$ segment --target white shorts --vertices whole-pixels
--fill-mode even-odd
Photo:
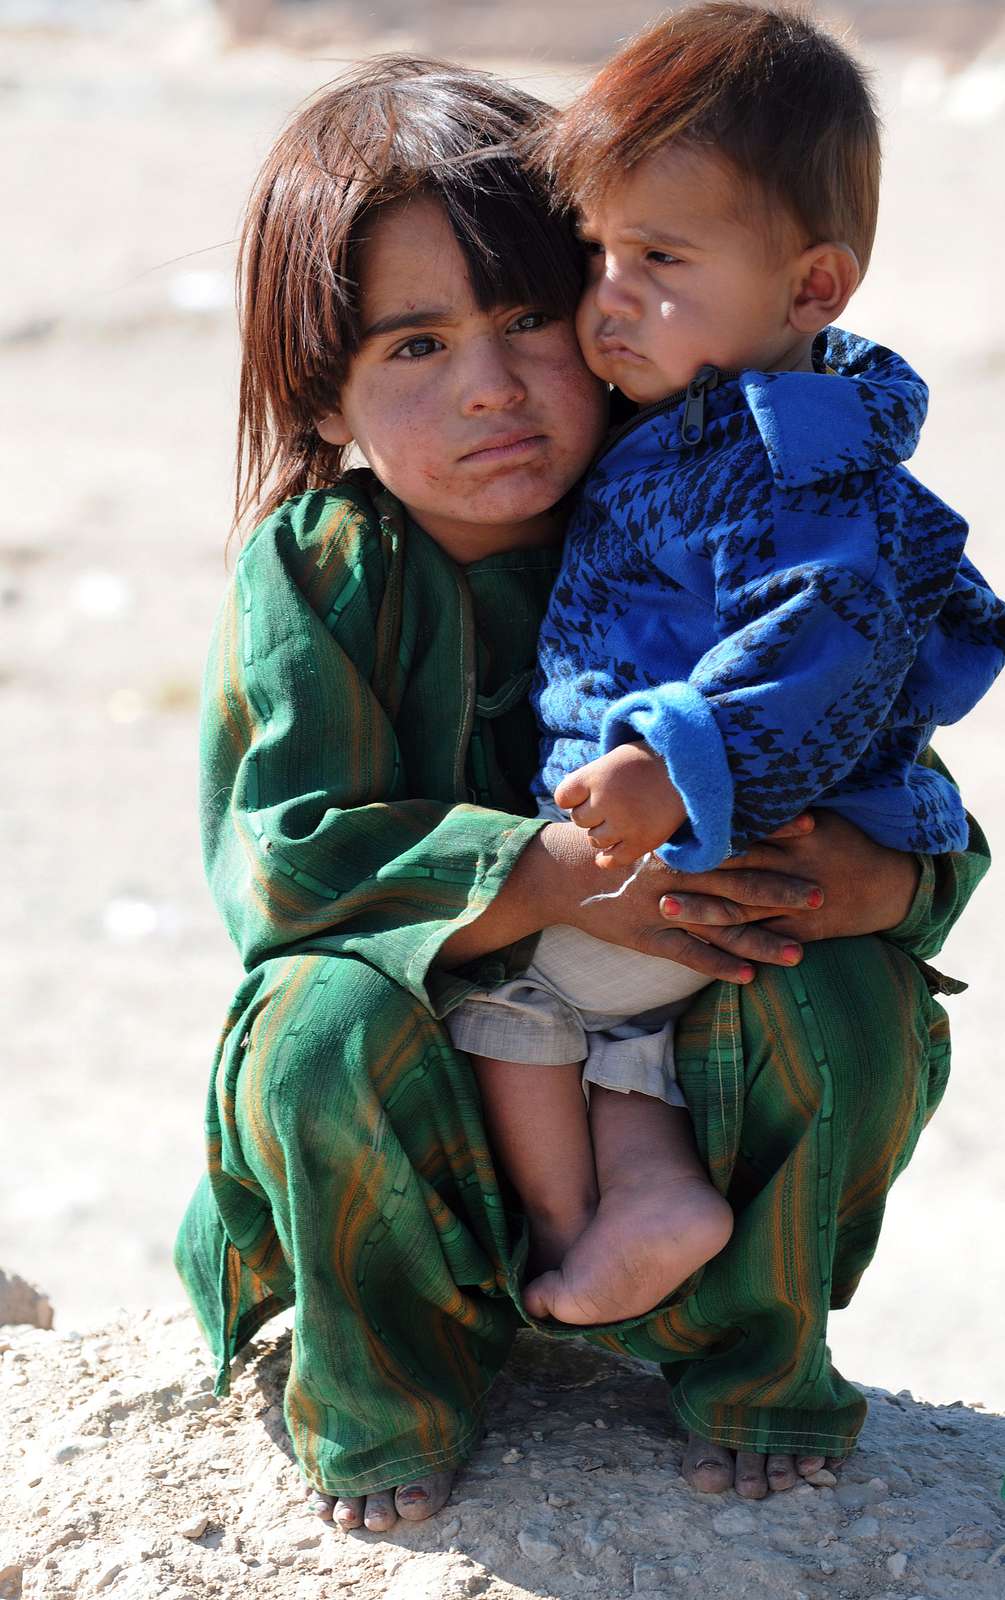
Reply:
[[[604,942],[566,925],[543,930],[527,973],[492,990],[473,991],[445,1020],[453,1042],[469,1053],[531,1064],[552,1065],[583,1061],[584,1091],[591,1082],[621,1092],[639,1092],[678,1106],[686,1104],[676,1081],[673,1048],[674,1024],[690,997],[713,980],[668,959],[650,956]]]

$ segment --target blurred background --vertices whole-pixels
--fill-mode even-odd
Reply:
[[[564,99],[625,35],[655,13],[643,0],[414,0],[0,0],[3,262],[0,274],[0,697],[3,719],[2,1113],[0,1117],[0,1266],[35,1279],[52,1295],[59,1327],[82,1326],[113,1306],[180,1301],[169,1257],[174,1228],[201,1167],[201,1115],[215,1039],[239,971],[201,878],[195,807],[197,698],[207,636],[224,581],[236,404],[233,244],[246,191],[275,134],[295,104],[351,59],[393,48],[437,52],[498,70],[545,97]],[[930,382],[933,400],[916,471],[972,521],[972,558],[1005,593],[1000,504],[1005,327],[1000,288],[1005,222],[1001,177],[1005,120],[1005,13],[1000,3],[847,0],[817,9],[844,30],[874,70],[886,129],[885,190],[874,265],[845,322],[901,350]],[[891,1199],[881,1251],[852,1307],[832,1321],[834,1357],[851,1378],[944,1401],[959,1399],[1005,1409],[1000,1329],[1005,1306],[1005,1052],[997,1000],[1005,985],[999,924],[1005,868],[994,869],[939,964],[972,987],[950,1003],[957,1063],[948,1098]],[[938,743],[976,813],[1005,857],[1005,687]]]

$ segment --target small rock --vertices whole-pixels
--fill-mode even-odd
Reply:
[[[23,1568],[20,1564],[12,1563],[0,1567],[0,1600],[14,1600],[22,1593]]]
[[[547,1565],[562,1555],[562,1548],[552,1536],[547,1528],[529,1524],[518,1532],[517,1541],[524,1554],[531,1560],[538,1564]]]
[[[96,1591],[101,1591],[110,1586],[116,1579],[123,1569],[122,1563],[114,1560],[102,1562],[94,1579],[94,1587]]]
[[[887,1469],[886,1477],[891,1493],[898,1495],[905,1495],[911,1493],[914,1488],[914,1481],[910,1474],[902,1468],[895,1466]]]
[[[881,1480],[874,1480],[867,1484],[841,1480],[838,1484],[835,1491],[838,1500],[844,1509],[851,1511],[861,1509],[868,1505],[875,1505],[887,1497],[887,1490],[885,1484],[881,1490],[875,1487]]]
[[[509,1465],[515,1464],[525,1458],[523,1452],[513,1446],[502,1454],[501,1460],[502,1464]]]
[[[835,1487],[838,1481],[836,1475],[828,1469],[821,1468],[811,1474],[806,1475],[805,1481],[812,1485],[819,1487]]]
[[[205,1515],[198,1515],[181,1524],[177,1525],[176,1530],[181,1536],[193,1541],[202,1537],[209,1526],[209,1518]]]
[[[437,1531],[441,1540],[447,1542],[451,1541],[459,1534],[461,1525],[459,1520],[455,1518],[438,1527]]]
[[[565,1509],[572,1505],[573,1502],[569,1496],[554,1491],[550,1491],[546,1498],[548,1504],[558,1509]]]
[[[665,1592],[667,1572],[663,1564],[651,1561],[637,1561],[633,1568],[633,1589],[637,1593]]]
[[[951,1547],[965,1549],[988,1549],[992,1547],[994,1542],[991,1532],[986,1528],[976,1524],[967,1524],[959,1527],[945,1540],[945,1544]]]
[[[216,1397],[210,1392],[200,1391],[183,1397],[181,1403],[182,1409],[189,1412],[200,1412],[211,1408],[217,1405]]]
[[[47,1296],[17,1274],[9,1274],[0,1269],[0,1325],[23,1324],[47,1330],[52,1329],[53,1317],[53,1308]]]
[[[825,1575],[833,1575],[836,1570],[835,1565],[825,1559],[821,1559],[819,1564],[821,1573]]]
[[[740,1537],[754,1532],[757,1526],[755,1516],[748,1510],[741,1507],[733,1507],[722,1512],[712,1519],[712,1526],[715,1532],[725,1537]]]
[[[878,1538],[880,1531],[880,1523],[875,1517],[862,1516],[852,1523],[848,1531],[850,1537],[861,1539],[869,1539]]]
[[[908,1559],[904,1552],[897,1552],[888,1557],[886,1564],[888,1570],[895,1579],[902,1579],[906,1571]]]

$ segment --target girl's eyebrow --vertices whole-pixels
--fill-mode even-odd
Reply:
[[[438,308],[412,308],[402,312],[394,313],[378,319],[364,329],[361,335],[361,341],[407,329],[446,325],[455,320],[449,310]]]

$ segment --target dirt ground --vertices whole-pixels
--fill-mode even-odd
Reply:
[[[235,340],[231,301],[232,243],[245,191],[278,126],[296,101],[331,74],[338,47],[294,55],[267,42],[227,49],[210,7],[166,3],[96,8],[111,20],[96,30],[54,28],[55,7],[9,4],[0,20],[3,215],[7,223],[0,322],[4,425],[0,459],[0,680],[5,732],[3,835],[4,1116],[0,1120],[0,1264],[44,1283],[63,1331],[109,1308],[179,1301],[169,1257],[173,1230],[200,1167],[200,1118],[214,1040],[238,971],[202,883],[194,808],[196,703],[207,633],[223,582],[235,400]],[[888,131],[884,206],[874,265],[847,322],[904,351],[932,384],[931,414],[916,471],[971,519],[973,559],[1005,591],[997,482],[1005,375],[1005,328],[998,285],[1005,230],[1000,184],[1005,88],[1001,8],[985,5],[965,49],[939,55],[940,33],[869,42]],[[851,1309],[833,1320],[834,1357],[855,1379],[945,1402],[960,1399],[1005,1407],[999,1336],[1005,1297],[1004,1057],[994,1009],[1001,980],[997,909],[1005,878],[995,868],[941,963],[972,986],[952,1002],[957,1073],[946,1102],[891,1201],[881,1252]],[[1002,688],[938,744],[995,844],[1005,849]],[[525,34],[525,59],[480,59],[545,94],[566,94],[581,73]],[[347,28],[341,54],[364,47]],[[409,41],[404,24],[385,44]]]

